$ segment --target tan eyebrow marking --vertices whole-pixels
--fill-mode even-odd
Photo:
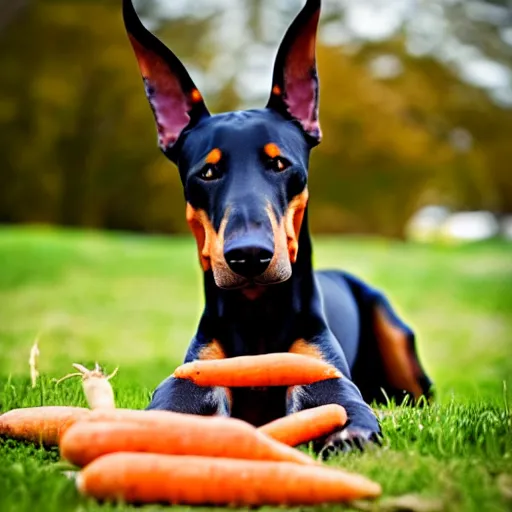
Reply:
[[[281,93],[282,92],[280,87],[276,83],[272,89],[272,93],[275,95],[280,95]]]
[[[191,92],[191,98],[194,103],[200,102],[202,100],[202,96],[198,89],[193,89]]]
[[[220,160],[222,156],[222,153],[220,149],[216,148],[215,148],[210,151],[206,157],[205,162],[208,164],[217,164]]]
[[[272,143],[269,143],[264,146],[264,150],[265,154],[271,158],[275,158],[281,154],[281,152],[279,148],[276,144]]]

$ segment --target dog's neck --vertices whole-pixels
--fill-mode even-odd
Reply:
[[[310,331],[315,332],[315,319],[320,318],[319,309],[319,297],[312,266],[312,246],[309,232],[306,210],[299,238],[299,248],[297,260],[293,265],[291,278],[282,283],[266,286],[254,298],[242,290],[227,290],[217,287],[211,271],[204,273],[204,282],[206,303],[202,321],[202,332],[207,332],[211,338],[219,339],[226,348],[232,349],[234,354],[241,355],[240,351],[253,353],[287,350],[293,341],[302,338],[308,337]]]

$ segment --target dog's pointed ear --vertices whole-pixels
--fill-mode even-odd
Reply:
[[[276,59],[274,69],[271,95],[267,107],[278,111],[285,115],[298,121],[313,144],[319,144],[321,137],[321,131],[318,118],[319,100],[319,86],[316,63],[316,40],[318,23],[320,15],[321,0],[307,0],[306,4],[290,26],[280,46]]]
[[[159,146],[164,153],[173,160],[172,151],[174,145],[184,130],[192,127],[199,122],[202,118],[210,116],[202,97],[182,63],[171,50],[145,28],[138,17],[131,0],[123,0],[123,16],[126,30],[135,53],[144,82],[146,95],[148,99],[156,121]]]

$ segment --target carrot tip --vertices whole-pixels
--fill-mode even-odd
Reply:
[[[81,472],[79,472],[76,476],[75,480],[75,484],[77,489],[79,493],[83,495],[86,493],[84,485],[84,480],[83,476]]]

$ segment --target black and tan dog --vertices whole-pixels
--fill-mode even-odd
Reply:
[[[205,308],[185,361],[288,351],[325,359],[341,370],[343,377],[305,386],[286,388],[253,389],[200,388],[188,381],[168,378],[157,388],[149,408],[208,415],[217,414],[241,418],[258,425],[296,411],[330,403],[342,404],[350,417],[346,427],[325,439],[325,446],[361,445],[381,434],[379,424],[368,403],[388,396],[402,399],[405,392],[415,400],[430,393],[431,383],[418,361],[413,333],[396,315],[383,295],[350,275],[337,271],[313,272],[312,250],[307,221],[308,188],[307,183],[310,150],[320,142],[321,134],[318,118],[318,82],[314,52],[321,0],[309,0],[288,30],[277,54],[270,97],[266,108],[210,115],[202,97],[179,59],[141,24],[130,0],[124,0],[124,21],[142,74],[146,93],[157,124],[159,146],[166,156],[178,166],[186,199],[186,216],[197,242],[200,262],[204,273]]]

